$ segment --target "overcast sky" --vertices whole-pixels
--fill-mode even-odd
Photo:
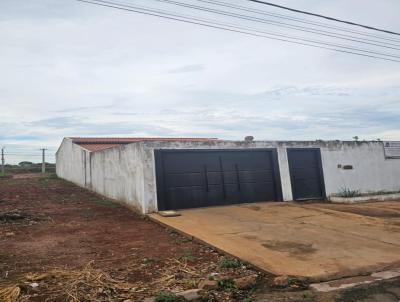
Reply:
[[[39,153],[38,149],[46,146],[51,154],[55,152],[64,136],[197,136],[239,139],[252,134],[257,140],[295,140],[336,139],[350,140],[356,135],[363,139],[400,140],[400,64],[301,46],[181,23],[92,5],[72,0],[0,0],[0,143],[9,152]],[[400,32],[400,2],[396,0],[338,0],[334,1],[310,0],[275,0],[276,3]],[[307,17],[258,5],[252,7],[302,18]],[[124,0],[133,4],[139,3],[159,7],[156,1],[148,0]],[[13,162],[23,159],[39,160],[39,157],[9,157],[6,161]],[[250,6],[247,1],[238,0],[234,3]],[[327,22],[320,19],[307,18],[320,22]]]

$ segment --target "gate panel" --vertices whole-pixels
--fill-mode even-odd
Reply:
[[[158,150],[156,154],[156,161],[158,204],[159,210],[191,208],[200,207],[252,202],[277,200],[281,200],[281,191],[279,177],[279,170],[277,165],[276,150],[261,150]]]
[[[290,174],[292,187],[293,197],[295,200],[310,199],[325,199],[325,191],[322,167],[320,153],[320,149],[302,149],[287,149],[288,155]]]

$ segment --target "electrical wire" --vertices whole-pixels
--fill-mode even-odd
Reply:
[[[247,0],[247,1],[256,3],[266,5],[283,9],[298,13],[300,13],[313,16],[323,18],[332,21],[334,21],[364,28],[371,30],[377,31],[400,36],[400,33],[395,32],[393,31],[382,29],[377,28],[372,26],[364,25],[357,23],[343,20],[327,16],[296,9],[264,1],[258,0]]]
[[[39,154],[20,154],[8,153],[4,153],[4,156],[21,156],[19,157],[24,156],[37,156],[41,157],[43,155]],[[46,154],[46,157],[54,157],[55,155],[50,154]]]
[[[356,37],[350,35],[338,34],[334,32],[323,30],[318,30],[308,27],[300,26],[278,21],[271,20],[259,18],[251,16],[247,16],[242,14],[237,14],[225,11],[218,10],[206,7],[199,6],[170,0],[152,0],[163,3],[167,3],[183,7],[214,13],[216,14],[228,16],[239,19],[273,25],[280,27],[293,29],[299,31],[316,34],[329,37],[332,37],[348,41],[356,42],[395,50],[400,50],[400,48],[392,47],[395,46],[400,47],[400,45],[368,39]],[[107,3],[107,1],[98,1]]]
[[[282,14],[269,12],[263,10],[253,9],[252,8],[239,5],[216,0],[196,0],[194,1],[205,3],[226,7],[232,8],[238,10],[255,13],[258,14],[292,21],[316,26],[326,28],[337,30],[350,33],[371,37],[383,40],[395,42],[400,43],[400,40],[392,38],[380,36],[365,32],[347,28],[331,25],[325,23],[308,20]]]
[[[100,6],[118,9],[136,13],[158,17],[171,20],[213,28],[217,29],[244,34],[252,36],[261,37],[296,44],[335,51],[345,53],[395,62],[400,62],[400,61],[388,58],[386,57],[393,57],[398,58],[398,56],[390,54],[381,53],[344,46],[320,41],[315,41],[296,37],[292,37],[281,34],[262,32],[270,35],[279,36],[283,38],[280,38],[268,36],[246,31],[247,29],[235,29],[230,25],[222,25],[212,21],[206,21],[190,17],[190,18],[180,15],[163,13],[159,10],[151,10],[144,8],[107,1],[97,0],[74,0],[76,1],[83,2]],[[321,44],[336,47],[350,49],[346,50],[328,47],[320,46]],[[307,43],[289,40],[287,39],[292,39],[311,42]],[[371,55],[366,53],[378,54],[380,56]],[[360,53],[356,51],[366,52],[364,53]],[[200,20],[199,22],[193,20]],[[235,28],[241,28],[240,26]]]

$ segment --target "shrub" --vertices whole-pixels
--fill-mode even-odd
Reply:
[[[235,282],[231,279],[227,279],[225,280],[219,280],[218,283],[218,288],[224,291],[232,291],[236,289]]]
[[[241,266],[242,265],[240,261],[236,259],[229,258],[223,257],[225,258],[220,259],[218,264],[220,268],[237,268]]]
[[[341,188],[339,192],[337,194],[338,197],[358,197],[362,195],[360,191],[358,190],[352,190],[348,188]]]

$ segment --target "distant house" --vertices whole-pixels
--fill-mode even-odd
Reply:
[[[207,138],[76,138],[70,137],[63,140],[56,155],[56,170],[58,176],[111,198],[119,200],[144,213],[165,210],[266,201],[325,199],[343,189],[356,190],[363,192],[387,190],[391,191],[400,190],[400,157],[396,156],[394,149],[390,149],[390,157],[385,154],[385,142],[374,141],[254,141],[248,138],[244,141],[231,141]]]

